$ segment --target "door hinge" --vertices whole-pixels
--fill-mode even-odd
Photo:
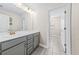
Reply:
[[[66,44],[63,45],[66,46]]]
[[[66,55],[67,51],[66,48],[66,44],[64,44],[65,48],[64,54],[65,53]]]
[[[66,15],[66,10],[64,12]]]
[[[64,30],[66,30],[66,27],[64,27]]]

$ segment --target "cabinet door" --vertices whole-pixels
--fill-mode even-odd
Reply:
[[[26,37],[20,37],[18,38],[12,39],[12,40],[1,43],[2,47],[1,49],[4,50],[13,46],[18,44],[18,43],[22,42],[26,40]]]
[[[1,54],[1,43],[0,45],[0,56]]]
[[[24,55],[25,54],[24,43],[24,42],[14,47],[7,50],[2,53],[2,55]]]
[[[31,47],[27,49],[27,53],[28,55],[32,53],[33,51],[33,47],[31,45]]]
[[[34,36],[34,48],[36,48],[39,44],[39,33],[35,33]]]
[[[38,46],[39,42],[38,37],[34,37],[34,48],[36,48]]]

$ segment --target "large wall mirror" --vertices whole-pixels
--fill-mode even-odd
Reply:
[[[11,30],[14,31],[18,31],[22,30],[22,19],[18,16],[13,14],[7,15],[9,14],[0,13],[0,32],[6,32]]]

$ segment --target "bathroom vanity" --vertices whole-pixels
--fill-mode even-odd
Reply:
[[[31,33],[27,33],[21,34],[23,33],[15,34],[14,36],[10,35],[8,38],[8,36],[2,37],[0,37],[0,54],[3,55],[30,55],[39,45],[40,33],[38,32],[29,32]],[[17,35],[17,36],[16,37],[16,35]],[[1,38],[2,38],[2,39],[1,40]]]

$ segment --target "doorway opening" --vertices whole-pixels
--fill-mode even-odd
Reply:
[[[52,9],[49,13],[49,48],[51,52],[51,54],[56,55],[60,55],[71,54],[70,41],[70,4],[68,5],[63,7],[57,8],[53,10]]]

